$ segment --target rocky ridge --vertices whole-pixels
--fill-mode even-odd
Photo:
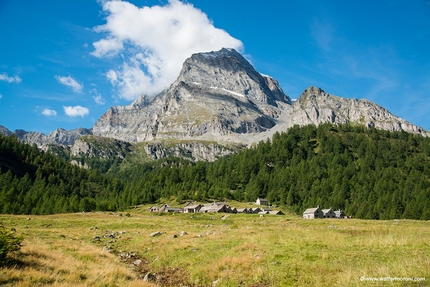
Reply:
[[[256,71],[247,60],[234,50],[230,49],[224,49],[216,52],[194,54],[184,62],[182,70],[178,78],[169,88],[152,99],[142,96],[130,105],[123,107],[111,107],[95,124],[92,131],[95,135],[111,137],[132,142],[150,141],[156,139],[205,139],[230,142],[229,138],[237,134],[260,133],[273,127],[279,114],[278,102],[289,104],[291,102],[274,79],[264,77]]]
[[[388,110],[366,99],[349,99],[335,96],[327,93],[320,88],[314,87],[310,87],[305,90],[297,101],[292,105],[292,109],[288,112],[287,126],[291,126],[300,123],[300,125],[312,124],[316,125],[327,122],[337,124],[355,123],[384,130],[393,131],[404,131],[421,134],[427,136],[430,134],[423,129],[391,114]]]
[[[394,115],[382,107],[366,99],[351,99],[334,96],[317,87],[312,86],[304,90],[299,99],[293,102],[282,90],[275,79],[258,73],[250,63],[234,49],[223,48],[220,51],[194,54],[184,62],[181,72],[177,79],[169,88],[152,98],[143,95],[127,106],[118,106],[109,108],[94,125],[92,129],[77,129],[69,131],[60,128],[47,135],[40,133],[17,130],[13,133],[0,125],[0,133],[7,135],[13,134],[23,141],[47,149],[59,145],[73,157],[81,156],[107,158],[114,156],[124,157],[130,150],[130,143],[145,143],[144,154],[153,159],[169,156],[178,156],[195,160],[212,160],[237,150],[224,147],[228,145],[245,146],[270,138],[275,132],[283,132],[295,125],[330,123],[354,123],[391,131],[404,131],[429,136],[429,132]]]
[[[69,146],[73,145],[77,139],[83,136],[88,135],[92,135],[92,129],[79,128],[72,130],[67,130],[60,128],[57,129],[47,135],[40,132],[35,132],[31,131],[29,132],[19,129],[12,132],[6,128],[0,125],[0,133],[7,136],[14,135],[19,139],[24,142],[31,144],[36,144],[40,148],[50,144],[53,144]]]
[[[221,143],[238,143],[248,145],[271,137],[275,131],[282,132],[294,125],[302,125],[328,123],[355,123],[391,131],[403,131],[421,134],[428,137],[429,133],[423,129],[395,116],[379,105],[367,100],[341,98],[327,93],[319,88],[311,86],[304,91],[298,100],[293,103],[288,96],[284,93],[275,79],[259,74],[247,60],[235,50],[223,48],[221,51],[195,54],[185,61],[179,77],[169,88],[152,99],[142,96],[128,106],[110,108],[94,125],[93,132],[97,135],[111,137],[132,142],[151,141],[159,139],[203,140],[214,141]]]

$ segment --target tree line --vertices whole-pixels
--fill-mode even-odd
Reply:
[[[154,202],[160,198],[176,197],[178,201],[189,200],[234,199],[240,201],[254,201],[258,197],[266,197],[271,203],[285,206],[299,214],[309,207],[321,206],[344,210],[346,214],[359,218],[372,219],[393,219],[397,218],[430,219],[430,157],[430,139],[405,132],[390,132],[362,126],[322,124],[318,126],[311,125],[302,127],[294,126],[284,133],[277,133],[270,139],[232,155],[224,157],[212,163],[206,162],[192,163],[181,159],[169,158],[147,163],[137,163],[126,165],[122,162],[110,160],[110,166],[103,165],[103,172],[96,169],[86,170],[71,165],[49,154],[38,151],[37,147],[25,146],[12,138],[2,137],[1,152],[5,141],[14,142],[5,150],[14,149],[21,156],[16,159],[27,170],[25,174],[3,167],[0,176],[0,211],[4,213],[43,213],[72,212],[86,210],[117,210],[140,204]],[[42,196],[50,203],[39,201]],[[61,208],[55,206],[54,202],[60,202]]]
[[[14,136],[0,136],[0,212],[11,214],[44,214],[99,210],[117,210],[118,206],[115,199],[123,188],[122,182],[114,177],[110,177],[102,174],[96,170],[87,170],[71,164],[52,154],[39,150],[36,145],[30,145],[22,143]]]

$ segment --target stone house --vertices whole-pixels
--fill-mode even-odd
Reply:
[[[173,213],[182,213],[183,211],[183,209],[181,208],[175,208],[171,207],[167,204],[165,204],[160,207],[159,211]]]
[[[204,205],[200,208],[199,212],[204,213],[215,213],[224,212],[228,212],[229,209],[227,205],[223,204],[211,203],[213,204],[208,204]]]
[[[238,213],[237,208],[233,207],[234,208],[229,207],[230,210],[228,211],[231,213],[237,214]]]
[[[344,210],[338,209],[340,210],[334,211],[336,219],[337,218],[344,218],[346,217],[344,212],[342,211]]]
[[[247,208],[238,208],[237,211],[237,213],[249,213]]]
[[[324,209],[322,210],[324,218],[336,218],[336,214],[335,213],[332,209],[333,208],[328,208],[330,209]]]
[[[304,213],[303,214],[303,218],[308,219],[320,218],[324,218],[324,214],[319,205],[315,208],[310,208],[306,209]]]
[[[282,211],[278,210],[273,210],[269,212],[269,214],[276,215],[284,215],[284,213]]]
[[[185,210],[182,212],[187,213],[195,213],[199,212],[203,205],[199,204],[196,204],[192,202],[191,202],[185,206],[183,210]]]
[[[258,207],[256,208],[250,208],[248,211],[248,213],[253,214],[257,214],[263,210]]]
[[[254,202],[258,205],[261,205],[268,206],[269,204],[268,200],[264,198],[257,198],[256,202]]]
[[[148,210],[150,212],[159,212],[159,210],[158,206],[154,205],[155,206],[151,206]]]

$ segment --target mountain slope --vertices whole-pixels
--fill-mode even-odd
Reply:
[[[245,144],[254,143],[272,136],[276,132],[282,132],[295,125],[330,123],[355,123],[392,131],[402,130],[428,136],[428,132],[393,115],[383,108],[368,100],[347,99],[333,96],[316,87],[308,87],[296,102],[292,103],[290,99],[282,90],[276,80],[258,73],[248,61],[235,50],[223,48],[221,51],[195,54],[185,61],[179,77],[169,88],[151,99],[143,95],[128,106],[111,107],[95,124],[92,131],[95,135],[111,137],[130,142],[152,141],[161,139],[202,140],[216,141],[221,143],[230,142]]]
[[[35,143],[40,147],[50,145],[62,145],[66,150],[73,146],[78,138],[89,135],[111,138],[130,143],[145,142],[159,146],[163,143],[182,141],[190,143],[185,150],[192,151],[198,150],[203,142],[215,142],[221,145],[249,145],[271,137],[275,132],[284,132],[295,125],[304,126],[310,124],[335,123],[352,123],[392,131],[404,131],[428,136],[429,132],[404,120],[397,117],[382,107],[368,100],[342,98],[326,93],[322,89],[311,86],[304,91],[298,100],[294,102],[284,93],[275,79],[258,73],[250,63],[234,49],[223,48],[220,51],[194,54],[184,62],[182,69],[177,79],[169,88],[152,98],[143,95],[127,106],[112,107],[99,118],[92,129],[77,129],[70,131],[58,129],[48,135],[20,130],[13,132],[20,140],[30,144]],[[223,154],[210,154],[206,152],[194,158],[217,158]],[[8,136],[13,133],[0,125],[0,133]],[[159,154],[167,154],[166,150]]]
[[[79,128],[72,130],[66,130],[61,128],[57,128],[57,129],[47,135],[40,132],[35,132],[31,131],[29,132],[19,129],[12,132],[5,127],[0,126],[0,134],[7,136],[14,135],[20,140],[26,143],[31,144],[35,144],[39,147],[42,147],[51,144],[63,145],[70,146],[74,144],[76,140],[82,136],[92,135],[92,129]]]
[[[278,102],[289,104],[291,100],[284,93],[275,80],[263,76],[257,72],[247,60],[234,50],[230,49],[223,49],[217,52],[195,54],[185,61],[181,72],[177,80],[165,91],[161,93],[151,100],[144,95],[127,107],[113,107],[96,122],[93,128],[94,135],[106,136],[134,142],[145,141],[157,139],[202,139],[240,142],[234,135],[264,132],[275,125],[275,118],[279,116]]]
[[[368,127],[373,127],[384,130],[395,131],[399,131],[403,130],[409,132],[427,135],[429,134],[423,129],[395,116],[382,107],[366,99],[350,99],[338,97],[327,93],[321,89],[316,87],[310,87],[303,92],[301,96],[293,105],[290,120],[292,124],[300,123],[309,124],[318,124],[326,122],[337,124],[348,123],[353,123],[362,124]]]

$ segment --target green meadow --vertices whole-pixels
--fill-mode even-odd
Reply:
[[[290,214],[281,216],[266,215],[261,219],[259,215],[241,214],[182,214],[148,213],[144,207],[121,213],[98,212],[33,216],[11,215],[0,215],[0,223],[24,237],[21,250],[10,255],[9,265],[0,268],[0,286],[256,286],[430,286],[430,226],[428,221],[393,220],[325,219],[306,220]],[[150,235],[159,232],[157,236]]]

